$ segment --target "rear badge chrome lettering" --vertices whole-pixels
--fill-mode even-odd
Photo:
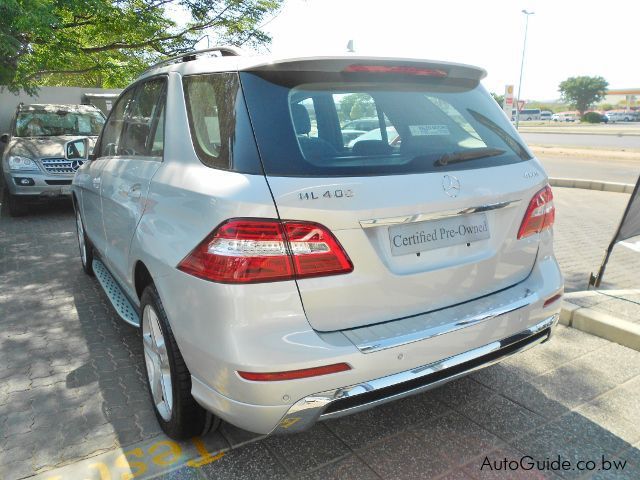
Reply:
[[[534,178],[539,176],[539,173],[536,171],[528,171],[524,172],[524,178],[529,179]]]
[[[332,189],[330,190],[320,191],[300,192],[298,195],[299,200],[317,200],[322,198],[326,199],[341,198],[350,198],[354,196],[353,190],[349,189]]]

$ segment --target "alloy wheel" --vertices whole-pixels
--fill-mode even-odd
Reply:
[[[173,407],[173,394],[170,367],[166,344],[159,321],[157,313],[151,305],[146,305],[143,312],[142,324],[143,330],[143,342],[146,368],[150,388],[154,404],[159,414],[166,421],[170,421]]]

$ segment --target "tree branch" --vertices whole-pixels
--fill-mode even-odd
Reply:
[[[90,73],[88,72],[99,70],[103,68],[99,65],[95,65],[84,69],[68,70],[44,70],[33,73],[25,77],[25,81],[29,81],[41,76],[45,75],[56,74],[61,74],[65,75],[70,74],[79,74]]]
[[[189,27],[175,34],[162,37],[156,37],[143,42],[131,43],[115,42],[106,45],[95,47],[89,47],[81,48],[82,51],[86,53],[95,53],[112,50],[127,49],[135,49],[155,45],[161,42],[178,39],[189,33],[191,33],[204,30],[213,26],[216,22],[230,7],[230,4],[218,14],[206,22]]]

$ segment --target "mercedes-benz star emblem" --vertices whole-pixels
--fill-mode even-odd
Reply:
[[[442,180],[442,184],[444,191],[448,196],[453,197],[457,197],[460,191],[460,182],[456,176],[450,175],[445,175]]]
[[[71,163],[71,168],[75,173],[84,163],[84,161],[78,160],[73,160]]]

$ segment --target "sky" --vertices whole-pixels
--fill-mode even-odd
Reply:
[[[279,15],[263,27],[272,36],[271,53],[301,55],[345,52],[348,40],[354,39],[356,54],[403,56],[468,63],[482,67],[489,72],[483,83],[489,90],[502,94],[506,84],[518,85],[525,25],[524,9],[535,12],[530,18],[521,98],[531,100],[551,100],[559,98],[558,83],[571,76],[586,75],[601,75],[608,81],[610,88],[640,87],[640,67],[637,34],[640,17],[640,3],[636,0],[437,0],[287,0]]]

